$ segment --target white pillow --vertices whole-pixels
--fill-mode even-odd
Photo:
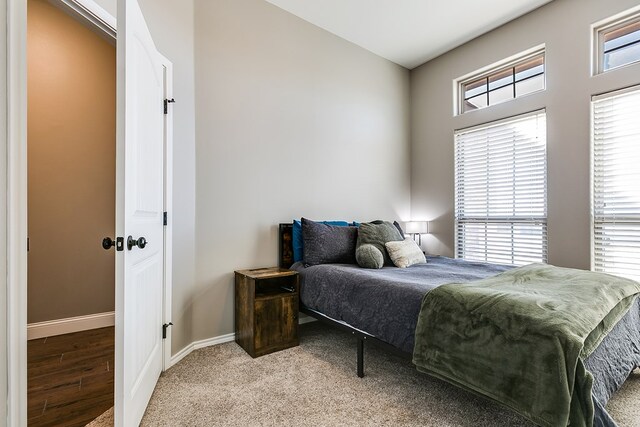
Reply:
[[[384,244],[390,257],[395,266],[401,268],[405,268],[415,264],[423,264],[427,262],[424,254],[412,237],[408,237],[403,241],[391,241]]]

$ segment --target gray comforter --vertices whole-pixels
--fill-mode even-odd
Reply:
[[[354,264],[328,264],[305,267],[299,262],[291,267],[301,273],[301,301],[305,306],[319,311],[337,320],[341,320],[357,328],[365,331],[409,353],[413,351],[415,329],[423,297],[430,290],[442,284],[467,282],[493,276],[513,267],[493,264],[477,263],[443,257],[429,257],[427,264],[415,265],[409,268],[384,267],[378,270],[361,268]]]
[[[375,336],[408,353],[413,351],[415,330],[423,296],[432,289],[442,284],[466,282],[485,278],[513,268],[509,266],[471,262],[443,257],[428,257],[428,263],[404,269],[386,267],[379,270],[361,269],[357,265],[335,264],[319,265],[305,268],[300,262],[291,267],[301,273],[301,301],[306,306]],[[640,299],[585,361],[586,368],[594,375],[593,395],[596,412],[595,426],[610,426],[615,425],[603,408],[611,396],[622,384],[634,368],[640,365]]]

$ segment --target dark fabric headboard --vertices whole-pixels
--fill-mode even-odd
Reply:
[[[292,238],[293,224],[291,223],[280,223],[279,226],[279,267],[284,268],[290,268],[293,263],[293,242]]]

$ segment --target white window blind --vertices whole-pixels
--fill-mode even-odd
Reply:
[[[629,89],[595,97],[592,101],[593,151],[592,176],[593,188],[592,194],[593,220],[593,240],[592,269],[640,280],[640,87]]]
[[[456,257],[465,259],[519,265],[535,262],[547,262],[547,204],[546,113],[542,110],[512,118],[455,132],[455,210],[456,232]]]

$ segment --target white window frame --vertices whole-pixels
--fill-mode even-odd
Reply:
[[[593,54],[592,61],[592,76],[620,69],[631,65],[640,63],[640,61],[634,61],[627,64],[615,67],[604,71],[604,38],[606,34],[633,23],[640,22],[640,6],[637,6],[595,23],[591,26],[592,32],[592,50]]]
[[[541,44],[481,68],[458,78],[453,81],[454,107],[453,116],[467,114],[478,110],[472,110],[465,112],[463,107],[464,99],[464,85],[474,81],[491,75],[512,67],[521,62],[525,62],[530,59],[539,55],[543,55],[544,64],[543,83],[543,89],[522,95],[503,102],[507,102],[546,90],[546,69],[547,64],[546,59],[546,51],[545,44]],[[477,109],[482,110],[497,104],[491,104],[486,107]]]
[[[590,109],[590,270],[595,271],[608,272],[602,269],[598,269],[596,264],[596,223],[606,223],[606,221],[597,221],[595,213],[595,199],[596,195],[595,186],[595,148],[596,144],[595,137],[595,114],[594,107],[596,102],[600,100],[626,94],[627,93],[640,91],[640,85],[636,85],[629,87],[599,94],[591,96]],[[618,220],[618,223],[638,222],[636,218],[628,220]],[[617,222],[612,219],[611,223]]]
[[[515,225],[520,224],[542,225],[543,240],[541,250],[541,262],[547,263],[548,259],[548,181],[547,170],[548,156],[546,144],[546,127],[545,129],[545,148],[544,177],[544,216],[538,216],[531,215],[526,217],[518,217],[514,216],[504,217],[497,217],[475,218],[471,216],[461,221],[458,216],[458,159],[456,153],[455,162],[455,181],[454,198],[455,202],[454,213],[455,230],[454,243],[454,253],[455,258],[459,258],[460,248],[459,224],[462,222],[467,223],[479,222],[488,224],[493,223],[511,223]],[[534,111],[494,121],[471,127],[454,131],[454,141],[456,145],[456,151],[458,147],[456,136],[461,133],[467,133],[482,128],[488,128],[501,125],[501,124],[543,114],[546,120],[546,109],[540,109]],[[515,255],[512,249],[512,261]],[[521,265],[521,263],[512,263],[515,265]]]

